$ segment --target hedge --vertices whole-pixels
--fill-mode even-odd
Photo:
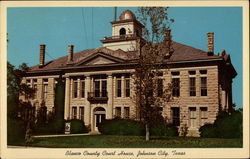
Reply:
[[[177,127],[173,126],[174,125],[162,124],[156,124],[152,126],[150,130],[151,134],[151,135],[156,136],[162,136],[167,137],[178,136],[178,131]]]
[[[143,124],[141,122],[127,119],[122,119],[114,118],[116,119],[107,120],[103,121],[98,127],[98,129],[102,134],[109,135],[130,135],[141,136],[145,134],[145,128]]]
[[[75,119],[73,119],[66,122],[70,122],[70,133],[72,134],[83,133],[87,133],[88,131],[88,130],[83,121],[81,120]]]
[[[102,134],[109,135],[125,135],[144,136],[145,134],[145,126],[142,122],[129,119],[124,119],[114,118],[116,119],[106,120],[99,125],[98,129]],[[178,131],[176,127],[162,123],[158,124],[155,124],[151,126],[150,127],[150,135],[155,136],[176,136],[178,135]]]
[[[242,137],[243,130],[242,129],[242,113],[238,111],[236,111],[230,114],[224,112],[219,114],[217,117],[217,118],[214,123],[215,124],[206,124],[200,128],[201,136],[202,137],[207,137],[230,138],[237,138]]]

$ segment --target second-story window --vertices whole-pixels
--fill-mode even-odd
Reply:
[[[117,87],[117,97],[121,97],[122,94],[122,90],[121,85],[122,87],[121,83],[121,79],[117,79],[117,85],[116,83]]]
[[[201,96],[207,96],[207,77],[201,77]]]
[[[163,79],[159,78],[161,79],[158,79],[157,84],[157,93],[158,97],[162,97],[163,93]]]
[[[48,91],[48,84],[44,84],[43,87],[43,95],[44,99],[47,99]]]
[[[37,99],[37,84],[34,84],[34,93],[33,98],[36,99]]]
[[[180,95],[180,79],[178,78],[173,78],[172,81],[172,88],[173,86],[172,91],[172,95],[175,97],[179,97]]]
[[[196,96],[196,85],[195,87],[196,84],[195,79],[196,81],[195,77],[191,77],[189,78],[189,82],[190,86],[189,84],[190,89],[189,87],[190,91],[190,96]]]
[[[126,97],[130,97],[130,80],[128,77],[125,81],[125,90],[126,88],[125,93]]]
[[[84,98],[85,96],[85,81],[83,80],[81,80],[81,98]]]
[[[107,97],[107,83],[106,76],[104,76],[100,75],[100,76],[95,77],[94,82],[94,96],[97,97]]]
[[[78,83],[77,79],[74,79],[73,82],[73,98],[77,98],[78,84]]]

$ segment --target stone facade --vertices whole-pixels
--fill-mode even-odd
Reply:
[[[23,100],[29,100],[39,111],[40,105],[44,102],[48,112],[52,112],[54,108],[55,92],[55,87],[60,73],[65,81],[65,91],[64,118],[67,120],[76,118],[84,121],[85,125],[89,127],[92,131],[98,130],[97,125],[105,119],[111,119],[116,117],[138,119],[135,103],[134,80],[133,75],[134,71],[133,59],[133,52],[124,52],[132,48],[137,49],[134,46],[141,33],[142,26],[135,18],[130,11],[125,11],[120,17],[120,21],[112,22],[112,28],[113,36],[102,41],[107,48],[101,48],[87,52],[73,53],[73,46],[69,45],[69,55],[54,61],[47,63],[40,60],[39,67],[34,66],[23,78],[22,82],[27,84],[36,89],[36,96],[32,99],[28,99],[23,96],[19,98]],[[179,128],[180,135],[199,136],[199,128],[206,123],[213,123],[220,110],[230,111],[232,107],[232,80],[237,74],[230,62],[230,56],[223,52],[218,56],[213,54],[178,44],[174,45],[176,51],[168,60],[172,62],[171,67],[162,68],[163,89],[167,89],[168,84],[174,81],[178,81],[170,101],[162,104],[162,115],[168,123],[172,123]],[[138,36],[124,40],[124,36],[133,35],[136,31]],[[132,31],[124,35],[120,33],[122,28],[125,28],[125,32]],[[213,44],[209,43],[209,49],[213,51]],[[43,45],[40,54],[43,54],[45,46]],[[213,40],[210,35],[208,40],[213,41]],[[54,70],[60,70],[58,73]],[[42,58],[44,59],[44,55],[41,55]]]

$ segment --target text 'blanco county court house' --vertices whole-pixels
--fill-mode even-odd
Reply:
[[[137,21],[134,14],[130,11],[126,9],[120,16],[119,20],[111,22],[112,26],[112,37],[106,37],[102,40],[103,46],[96,49],[85,50],[80,52],[74,53],[72,44],[68,46],[69,51],[68,55],[48,62],[44,62],[45,56],[45,45],[40,45],[40,63],[26,72],[22,82],[27,84],[36,89],[36,93],[32,99],[28,99],[23,96],[19,97],[23,100],[29,100],[38,111],[42,102],[44,102],[48,112],[53,110],[55,93],[55,86],[61,73],[65,82],[65,119],[79,119],[84,121],[85,125],[90,126],[92,131],[97,130],[97,126],[102,120],[116,117],[137,119],[137,110],[133,99],[134,93],[132,77],[138,56],[137,45],[137,40],[141,38],[143,25]],[[230,57],[224,50],[218,55],[214,55],[214,41],[213,33],[208,33],[208,51],[204,51],[172,41],[173,53],[164,61],[169,65],[167,70],[162,69],[162,74],[159,75],[158,88],[160,93],[170,82],[175,82],[172,92],[173,99],[161,107],[162,114],[166,121],[180,127],[184,125],[188,126],[188,135],[194,136],[198,135],[198,128],[206,123],[213,123],[219,111],[225,110],[229,112],[232,107],[232,80],[237,74],[231,62]]]

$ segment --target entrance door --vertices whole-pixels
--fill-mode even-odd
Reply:
[[[95,114],[95,130],[98,131],[98,127],[101,122],[105,120],[105,114]]]
[[[105,109],[101,107],[98,107],[94,109],[94,114],[93,112],[94,116],[94,120],[93,123],[95,132],[96,131],[98,131],[98,127],[102,121],[103,122],[106,118],[105,111]]]

